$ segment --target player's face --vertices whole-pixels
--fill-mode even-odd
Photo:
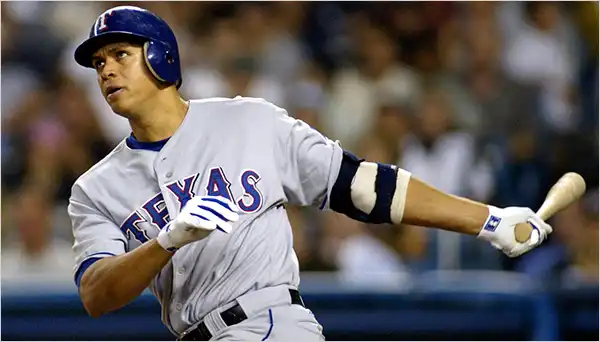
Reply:
[[[113,43],[105,46],[97,51],[92,58],[92,64],[97,71],[98,81],[101,90],[104,97],[115,113],[128,117],[135,113],[141,104],[148,104],[148,100],[155,96],[159,89],[158,83],[145,65],[143,46],[126,43]]]

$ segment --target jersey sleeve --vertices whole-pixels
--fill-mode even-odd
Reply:
[[[277,148],[275,157],[278,163],[279,172],[284,190],[289,203],[304,206],[316,206],[323,210],[329,208],[329,200],[332,188],[336,180],[342,160],[343,151],[339,143],[331,140],[304,122],[290,117],[284,109],[276,107],[275,126],[276,141]]]
[[[75,256],[75,261],[74,276],[76,285],[79,286],[80,280],[84,272],[88,268],[96,261],[109,256],[115,256],[126,252],[126,238],[117,225],[100,212],[81,187],[76,183],[72,189],[72,194],[69,201],[68,212],[71,220],[74,240],[73,249]]]

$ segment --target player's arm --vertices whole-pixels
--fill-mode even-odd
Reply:
[[[152,280],[168,262],[173,254],[162,248],[156,240],[151,240],[134,250],[117,256],[105,257],[97,260],[83,272],[79,282],[79,293],[84,307],[90,316],[97,317],[125,306],[139,296],[150,284]]]
[[[401,221],[403,223],[428,227],[437,227],[444,229],[472,235],[478,235],[488,217],[489,211],[487,205],[464,198],[451,195],[441,191],[411,176],[408,183],[404,211]]]
[[[376,223],[409,224],[438,228],[476,236],[487,241],[510,256],[517,256],[539,245],[552,230],[550,226],[545,223],[531,209],[514,207],[502,209],[443,192],[414,177],[410,173],[395,166],[370,162],[358,158],[344,150],[335,184],[331,191],[330,208],[362,222]],[[531,239],[525,243],[517,243],[514,237],[515,224],[529,222],[537,228]]]
[[[80,186],[76,183],[72,189],[72,194],[68,209],[72,224],[74,240],[73,250],[76,256],[76,262],[74,278],[84,307],[90,316],[96,317],[117,309],[127,304],[141,294],[144,289],[148,287],[153,278],[167,263],[171,254],[162,248],[153,240],[130,252],[126,250],[127,240],[122,231],[97,208]]]
[[[331,193],[331,209],[345,214],[354,219],[365,222],[374,223],[402,223],[443,229],[476,236],[480,231],[488,217],[489,213],[488,207],[484,204],[443,192],[414,177],[408,172],[394,166],[369,162],[360,159],[344,150],[339,173]]]
[[[75,270],[75,279],[83,305],[90,316],[97,317],[120,308],[129,303],[141,294],[151,283],[153,279],[169,261],[174,252],[185,245],[204,238],[217,228],[223,233],[231,232],[232,227],[230,223],[238,219],[234,205],[225,199],[213,197],[196,197],[189,200],[177,217],[163,228],[156,239],[150,240],[132,251],[126,252],[126,239],[121,230],[100,212],[77,184],[73,188],[69,209],[69,214],[72,220],[74,237],[74,250],[77,257],[77,264]]]

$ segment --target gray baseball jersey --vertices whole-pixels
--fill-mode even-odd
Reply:
[[[299,284],[299,266],[293,247],[292,231],[282,204],[314,205],[327,210],[329,194],[338,174],[343,152],[340,146],[302,122],[289,117],[283,109],[261,99],[237,97],[233,99],[218,98],[191,101],[183,123],[168,141],[153,143],[141,143],[132,138],[125,139],[105,158],[78,179],[72,189],[69,211],[73,226],[76,282],[91,260],[127,252],[156,237],[160,229],[177,214],[189,198],[196,195],[219,195],[231,199],[240,208],[240,218],[229,235],[216,230],[207,238],[182,247],[151,284],[151,290],[162,305],[162,321],[175,334],[180,333],[211,311],[252,290],[284,284],[296,288]]]

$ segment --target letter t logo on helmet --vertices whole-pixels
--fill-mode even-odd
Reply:
[[[93,53],[103,46],[115,42],[135,39],[144,41],[144,55],[147,67],[158,80],[165,83],[174,84],[179,88],[182,82],[180,61],[177,40],[172,30],[164,20],[148,10],[133,6],[119,6],[110,9],[101,14],[92,26],[88,39],[79,45],[75,51],[74,57],[77,63],[85,67],[92,68],[91,59]]]
[[[105,12],[98,17],[96,24],[96,33],[97,35],[99,31],[100,32],[104,31],[109,28],[108,27],[106,23],[107,17],[113,14],[114,13],[112,9]]]

